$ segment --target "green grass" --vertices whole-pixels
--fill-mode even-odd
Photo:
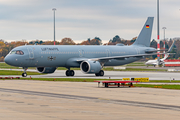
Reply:
[[[157,83],[180,83],[180,80],[170,80],[172,81],[168,80],[151,80],[148,82],[154,83],[152,82]]]
[[[19,67],[11,66],[5,63],[0,63],[0,69],[22,69],[22,67]],[[27,69],[37,69],[34,67],[30,67]]]
[[[35,78],[31,77],[33,78],[20,78],[20,80],[30,80],[45,81],[61,81],[76,82],[90,82],[99,81],[110,80],[108,79],[94,79],[78,78]],[[134,84],[135,87],[142,87],[153,88],[157,88],[170,89],[174,89],[178,90],[180,89],[180,85],[160,85],[144,84]],[[120,79],[110,79],[113,80],[122,80]],[[176,81],[176,82],[180,82],[180,81]],[[5,80],[4,79],[1,79],[1,80]],[[154,79],[153,83],[155,81]],[[6,80],[7,80],[9,79],[5,79]],[[164,82],[166,81],[161,81]],[[12,80],[11,78],[10,80]],[[168,82],[167,80],[166,82]]]
[[[146,66],[144,62],[134,62],[132,63],[125,65],[127,66]]]
[[[149,69],[135,68],[127,68],[124,70],[119,69],[115,69],[107,67],[105,68],[103,68],[103,70],[108,71],[149,71],[156,72],[156,71],[161,72],[165,72],[168,70],[162,69]]]
[[[14,67],[9,65],[5,63],[0,63],[0,68],[3,69],[19,69],[19,67]]]
[[[91,78],[93,79],[87,78],[36,78],[30,77],[32,78],[19,78],[22,80],[31,80],[46,81],[62,81],[77,82],[88,82],[101,81],[110,80],[108,79],[95,79]],[[113,80],[122,80],[120,79],[110,79]]]
[[[126,68],[125,70],[115,69],[111,67],[104,67],[103,70],[108,71],[155,71],[153,72],[157,71],[161,72],[165,72],[168,70],[162,69],[149,69],[135,68]],[[6,64],[7,63],[0,63],[0,68],[3,69],[21,69],[23,68],[15,67],[11,66]],[[131,63],[126,66],[133,66],[131,65],[136,66],[141,66],[145,63],[141,62],[133,62],[135,63]],[[67,70],[67,68],[62,67],[58,67],[57,70]],[[73,70],[80,70],[80,68],[70,68]],[[27,69],[37,69],[34,67],[30,67]]]
[[[63,67],[58,67],[57,70],[67,70],[67,68]],[[80,68],[71,68],[71,70],[80,70]]]
[[[180,89],[180,85],[157,85],[143,84],[134,84],[135,87],[142,87],[153,88],[157,88],[170,89],[175,89],[179,90]]]
[[[54,81],[54,80],[55,79],[55,81],[65,81],[78,82],[92,82],[100,80],[102,81],[111,80],[123,80],[121,79],[99,79],[87,78],[30,78],[32,79],[28,78],[30,77],[29,75],[27,78],[23,78],[23,77],[20,79],[24,80],[34,80],[49,81]],[[170,82],[170,80],[151,80],[148,82],[154,83],[152,82],[157,83],[180,83],[180,80],[175,80]],[[32,72],[32,74],[37,74],[33,72]],[[23,72],[20,72],[20,76],[22,73]],[[36,73],[39,74],[41,73]],[[15,72],[16,74],[16,71]],[[30,73],[28,75],[31,73],[27,72]]]
[[[5,70],[0,70],[0,75],[22,75],[23,71],[19,71]],[[41,73],[33,72],[27,72],[28,75],[43,75]]]

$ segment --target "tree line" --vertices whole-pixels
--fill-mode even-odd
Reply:
[[[88,38],[87,40],[83,41],[80,43],[76,43],[70,38],[64,38],[60,41],[55,41],[56,45],[115,45],[120,43],[126,45],[130,45],[134,43],[137,38],[138,37],[135,37],[130,40],[126,40],[122,38],[120,38],[117,34],[116,36],[111,39],[110,39],[108,43],[102,44],[102,40],[98,37],[93,38],[93,39]],[[0,60],[1,62],[4,61],[4,58],[13,48],[24,45],[32,45],[36,44],[41,45],[54,45],[54,41],[50,40],[52,41],[35,40],[29,41],[29,42],[25,40],[18,41],[6,42],[5,41],[1,39],[0,42]],[[175,43],[174,49],[172,51],[173,53],[177,53],[172,55],[167,59],[178,59],[180,56],[180,39],[176,38]],[[171,46],[173,39],[169,39],[171,40],[165,40],[166,49],[169,49],[170,45]],[[157,44],[156,40],[152,40],[150,46],[156,48],[157,48]],[[160,43],[161,50],[162,49],[163,49],[164,44],[162,40]],[[156,58],[156,56],[153,56],[148,58],[152,59]]]

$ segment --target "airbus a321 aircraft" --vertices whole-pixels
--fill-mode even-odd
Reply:
[[[22,74],[23,78],[27,76],[26,71],[28,67],[36,67],[39,72],[42,73],[54,73],[58,66],[59,67],[65,67],[69,70],[66,71],[66,76],[74,76],[75,74],[73,70],[70,70],[70,68],[79,67],[83,73],[90,74],[94,74],[97,76],[103,76],[105,71],[101,70],[104,66],[117,66],[127,64],[138,60],[146,56],[152,55],[156,55],[157,50],[153,48],[149,47],[150,43],[154,17],[148,17],[148,18],[137,39],[131,46],[115,45],[117,46],[104,46],[82,45],[26,45],[14,48],[10,52],[5,58],[5,62],[10,65],[14,66],[23,67],[24,71]]]

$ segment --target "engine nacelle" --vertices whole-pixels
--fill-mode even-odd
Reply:
[[[82,72],[83,71],[85,73],[93,73],[91,74],[96,73],[97,73],[101,70],[102,66],[101,65],[98,61],[83,61],[80,66]]]
[[[56,67],[38,67],[36,68],[39,73],[54,73],[54,72],[56,69]]]

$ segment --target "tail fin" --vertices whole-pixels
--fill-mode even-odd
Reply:
[[[167,53],[163,56],[165,57],[160,60],[162,61],[166,60],[169,56],[170,53]]]
[[[169,52],[167,53],[171,52],[172,48],[174,47],[175,41],[173,39],[173,42],[171,46],[167,52]]]
[[[135,45],[143,45],[147,47],[151,46],[150,45],[151,36],[152,32],[153,24],[154,17],[148,17],[148,18],[145,24],[138,37],[134,43],[132,44]]]
[[[171,52],[172,48],[174,47],[175,41],[173,39],[173,42],[171,46],[167,52],[167,53],[164,54],[164,58],[160,59],[163,61],[166,60],[169,56],[170,54],[174,54],[172,53],[168,53]]]

